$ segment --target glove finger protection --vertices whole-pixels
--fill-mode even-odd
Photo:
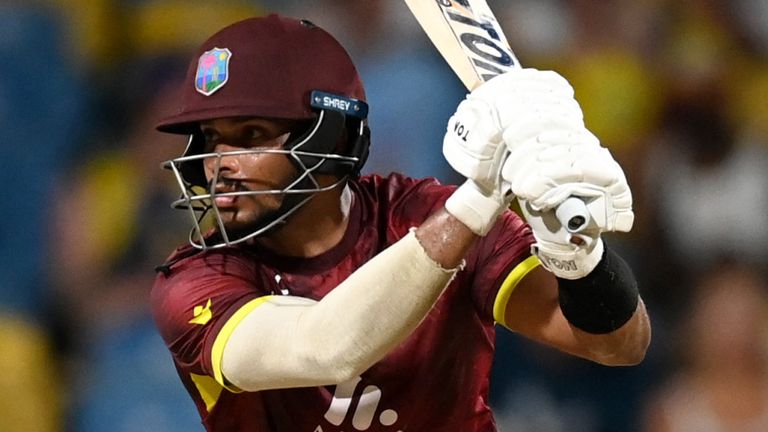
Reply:
[[[460,103],[455,114],[450,117],[443,142],[443,154],[447,162],[461,175],[474,181],[480,189],[490,194],[496,188],[499,181],[499,175],[500,159],[506,151],[506,147],[501,138],[501,129],[497,121],[497,117],[492,106],[480,99],[475,99],[470,96]]]
[[[516,93],[546,93],[566,97],[573,97],[574,91],[569,82],[555,71],[544,71],[531,68],[521,68],[519,69],[514,69],[494,77],[473,91],[472,94],[479,98],[483,98],[487,100],[498,100],[502,98],[513,98]]]
[[[561,183],[583,181],[583,171],[574,162],[584,157],[588,153],[600,150],[599,141],[583,127],[581,132],[566,131],[560,130],[543,132],[534,138],[514,147],[511,152],[509,157],[502,169],[502,176],[510,182],[513,192],[519,197],[529,201],[534,201]],[[534,202],[534,208],[543,209],[538,202]],[[554,206],[567,197],[562,197]]]
[[[531,249],[549,270],[562,278],[577,279],[586,276],[602,258],[603,244],[599,234],[606,231],[628,231],[633,223],[632,199],[623,171],[595,136],[585,127],[581,107],[575,99],[573,89],[566,79],[554,72],[528,69],[500,75],[477,90],[475,96],[485,98],[495,108],[502,131],[501,138],[510,152],[501,168],[501,177],[509,183],[512,193],[519,198],[522,212],[532,229],[537,242]],[[579,234],[573,235],[560,223],[556,213],[560,205],[574,195],[585,202],[591,217],[589,223]]]
[[[499,124],[503,129],[503,139],[510,150],[536,136],[543,131],[556,130],[571,130],[584,128],[583,112],[574,97],[574,90],[565,78],[553,71],[541,71],[534,69],[520,69],[498,75],[473,92],[473,96],[489,101],[496,109]]]
[[[573,89],[564,78],[554,72],[531,69],[521,69],[498,75],[471,92],[459,105],[455,114],[449,119],[443,143],[443,152],[447,161],[457,172],[490,190],[498,183],[499,157],[503,156],[504,145],[512,149],[509,138],[516,134],[515,140],[520,141],[537,136],[540,131],[583,128],[583,117],[580,107],[573,97]]]
[[[519,168],[515,168],[511,156],[503,169],[503,176],[509,179],[513,191],[517,197],[528,202],[531,207],[539,212],[556,208],[563,201],[572,196],[581,197],[586,204],[594,223],[603,231],[615,231],[628,232],[633,225],[632,196],[624,172],[607,149],[600,147],[574,147],[560,145],[540,150],[535,158],[529,157]]]
[[[573,98],[573,89],[563,77],[554,72],[531,69],[517,69],[495,77],[473,91],[459,105],[456,112],[449,120],[443,143],[443,154],[450,165],[459,173],[469,179],[447,200],[446,209],[479,235],[485,235],[498,217],[508,207],[512,197],[509,184],[501,175],[500,171],[511,147],[507,138],[501,133],[517,132],[514,140],[520,142],[532,138],[541,130],[583,127],[583,116],[579,105]]]
[[[585,129],[579,132],[556,132],[541,134],[534,143],[516,148],[505,162],[501,175],[509,181],[513,192],[519,199],[522,213],[531,227],[537,242],[532,248],[532,253],[538,256],[544,266],[558,276],[567,279],[576,279],[586,276],[600,261],[603,251],[601,233],[607,231],[630,231],[633,222],[632,197],[623,171],[607,149],[600,147],[593,135]],[[578,234],[572,235],[561,225],[556,213],[559,205],[573,195],[585,201],[591,217],[588,226]]]
[[[502,212],[507,209],[512,198],[508,182],[503,181],[500,173],[502,162],[509,152],[501,138],[501,128],[494,108],[484,100],[475,98],[471,94],[460,103],[455,114],[449,119],[443,142],[443,154],[448,163],[460,174],[468,180],[458,188],[447,201],[445,205],[446,210],[477,234],[482,236],[486,235]]]
[[[514,120],[509,121],[502,134],[502,140],[506,143],[508,150],[513,151],[517,148],[532,145],[543,145],[547,143],[537,142],[537,137],[544,131],[560,130],[565,131],[584,129],[583,119],[580,111],[576,112],[571,107],[567,107],[562,104],[545,105],[541,103],[532,103],[527,107],[519,110],[515,115]]]

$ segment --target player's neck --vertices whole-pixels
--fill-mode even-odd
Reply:
[[[306,257],[312,257],[317,256],[329,250],[341,241],[348,226],[351,203],[351,192],[348,188],[340,186],[317,194],[305,205],[288,219],[287,223],[273,234],[257,239],[258,243],[262,246],[281,256]]]

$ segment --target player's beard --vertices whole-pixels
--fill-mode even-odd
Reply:
[[[231,221],[225,222],[224,226],[227,232],[227,235],[230,240],[234,240],[243,238],[257,231],[262,229],[274,221],[282,215],[281,208],[268,210],[243,221]],[[270,231],[274,229],[273,227]]]
[[[286,195],[282,193],[273,193],[258,195],[243,195],[236,199],[241,202],[237,204],[232,208],[220,209],[222,216],[224,228],[230,240],[238,239],[246,236],[268,225],[275,220],[281,215],[281,211]],[[252,190],[240,182],[234,189],[239,192],[247,192]],[[248,207],[242,208],[244,204]]]
[[[224,227],[229,241],[235,241],[251,235],[255,232],[261,230],[265,231],[258,235],[261,236],[273,232],[281,227],[287,222],[283,219],[271,226],[277,220],[293,210],[296,206],[300,206],[307,196],[306,194],[288,194],[280,192],[268,195],[275,196],[279,196],[278,204],[271,206],[258,206],[262,208],[243,220],[237,220],[236,214],[231,216],[231,218],[224,218]],[[312,183],[308,179],[304,179],[294,187],[298,189],[308,189]],[[250,189],[241,183],[235,186],[238,191],[249,191]],[[215,236],[220,237],[221,233],[216,232]],[[255,195],[249,198],[257,198]],[[261,195],[262,198],[267,195]]]

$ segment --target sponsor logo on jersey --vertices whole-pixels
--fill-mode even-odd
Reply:
[[[207,302],[204,306],[202,305],[195,306],[193,312],[193,318],[188,323],[192,324],[204,325],[209,322],[212,317],[212,309],[211,311],[212,302],[209,298]]]
[[[202,54],[199,59],[195,79],[195,89],[200,93],[206,96],[209,96],[224,86],[228,80],[229,76],[229,64],[232,54],[228,48],[215,48]]]
[[[356,377],[351,380],[337,385],[330,405],[324,416],[325,420],[334,426],[340,426],[350,414],[353,428],[357,431],[368,431],[374,423],[387,427],[392,427],[392,432],[403,432],[394,426],[398,419],[398,413],[392,409],[378,409],[382,394],[382,389],[374,385],[366,385],[362,390],[358,387],[362,378]],[[312,432],[324,432],[323,426],[319,425]]]

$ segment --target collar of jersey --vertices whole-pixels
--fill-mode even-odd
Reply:
[[[256,245],[251,247],[257,255],[259,260],[281,271],[302,274],[309,274],[328,270],[334,267],[352,251],[361,233],[362,227],[362,206],[359,191],[354,182],[350,182],[352,193],[352,203],[349,218],[349,223],[341,241],[326,252],[314,257],[292,257],[280,256]]]

